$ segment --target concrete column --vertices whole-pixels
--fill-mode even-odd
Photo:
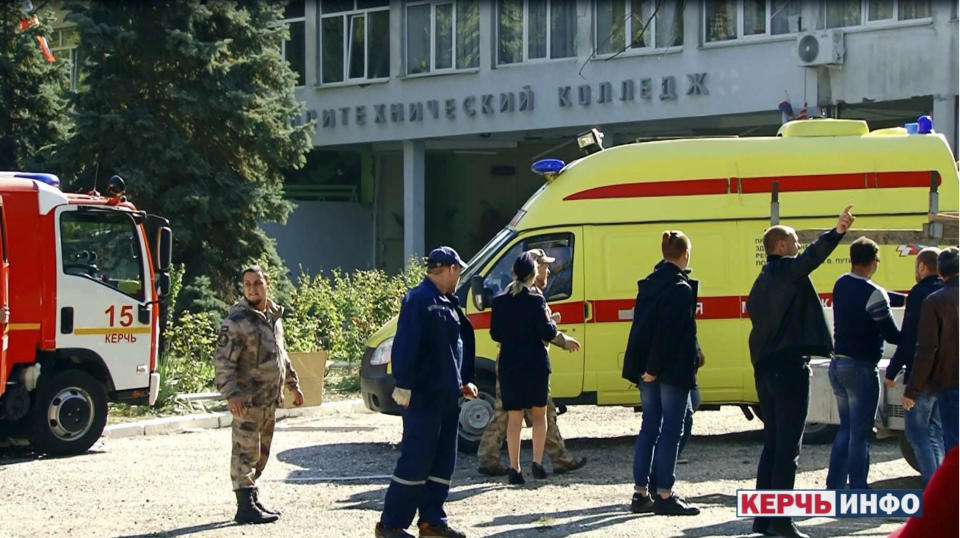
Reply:
[[[957,96],[949,94],[943,95],[939,94],[933,96],[933,106],[932,115],[934,122],[934,129],[945,136],[954,155],[954,159],[957,160],[957,145],[958,141],[957,118],[958,112],[956,104]]]
[[[421,257],[426,255],[424,233],[425,211],[424,194],[425,150],[423,141],[417,140],[404,140],[403,145],[403,175],[404,179],[403,200],[403,209],[404,263],[411,256]]]

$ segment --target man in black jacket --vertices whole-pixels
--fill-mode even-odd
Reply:
[[[793,490],[802,437],[808,409],[811,371],[808,364],[810,356],[831,356],[832,342],[821,302],[809,276],[833,251],[854,220],[848,205],[840,215],[836,228],[825,233],[798,256],[799,242],[796,232],[788,226],[773,226],[764,233],[763,242],[768,259],[754,283],[747,302],[747,307],[752,324],[749,343],[764,430],[764,446],[758,467],[756,489]],[[772,536],[805,537],[788,518],[756,518],[752,530]]]

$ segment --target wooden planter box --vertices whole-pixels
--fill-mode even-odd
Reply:
[[[323,399],[324,379],[325,367],[328,355],[326,351],[318,351],[314,352],[288,353],[294,368],[298,375],[301,389],[304,395],[303,407],[321,405]],[[293,408],[293,395],[285,389],[283,408]]]

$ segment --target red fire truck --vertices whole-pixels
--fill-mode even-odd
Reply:
[[[8,311],[0,316],[0,335],[3,345],[0,355],[0,437],[27,437],[36,449],[53,454],[71,454],[85,451],[101,436],[107,417],[107,401],[153,404],[158,394],[159,376],[156,372],[161,333],[162,299],[169,291],[172,236],[168,220],[139,210],[125,198],[123,180],[116,176],[110,179],[109,195],[61,193],[58,178],[52,174],[0,172],[0,223],[4,233],[0,265],[0,307],[5,299]],[[151,252],[148,230],[155,230],[155,253]]]

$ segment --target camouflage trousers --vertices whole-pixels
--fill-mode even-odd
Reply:
[[[259,478],[268,460],[275,424],[275,405],[268,406],[253,406],[247,407],[242,418],[233,417],[232,427],[231,478],[234,490],[256,487],[256,479]]]
[[[499,380],[496,386],[496,395],[497,399],[492,420],[485,430],[479,443],[477,456],[481,467],[493,468],[499,466],[501,449],[506,437],[508,418],[507,412],[502,408]],[[547,427],[545,445],[545,451],[551,458],[554,468],[570,466],[576,463],[577,459],[568,452],[557,425],[557,409],[552,399],[548,393],[547,404]],[[527,424],[532,423],[530,411],[526,410],[524,414]]]

